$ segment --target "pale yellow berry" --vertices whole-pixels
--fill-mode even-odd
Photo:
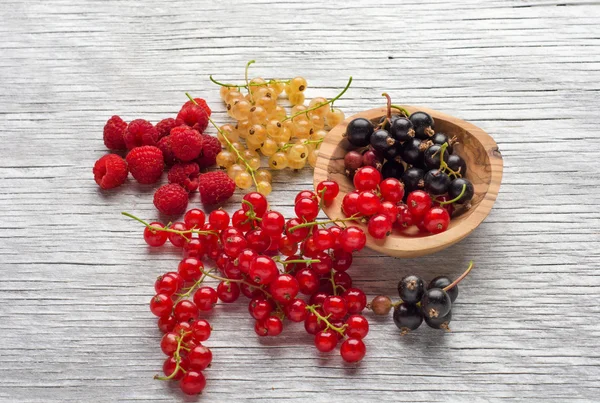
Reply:
[[[226,136],[229,141],[231,143],[240,141],[239,140],[239,135],[235,127],[231,124],[225,124],[220,127],[220,129],[217,134],[217,137],[219,140],[223,145],[227,145],[228,144],[226,140],[225,140],[223,136]]]
[[[278,96],[284,91],[285,85],[286,84],[279,81],[274,79],[274,80],[269,81],[269,87],[273,89],[275,96]]]
[[[246,141],[250,141],[254,143],[262,143],[267,137],[267,132],[264,126],[263,126],[259,124],[253,124],[248,130],[248,135],[246,139]]]
[[[257,142],[255,138],[250,138],[250,137],[246,139],[246,145],[248,149],[248,150],[255,151],[260,149],[262,145],[262,142],[258,141]]]
[[[240,153],[244,151],[245,151],[245,147],[241,144],[237,142],[233,142],[230,147],[228,147],[232,152],[234,148],[235,149],[239,151]]]
[[[313,149],[313,150],[309,152],[308,161],[308,162],[313,168],[316,167],[317,160],[319,151],[319,149]]]
[[[267,156],[271,156],[277,152],[278,148],[277,143],[274,139],[270,138],[267,138],[263,143],[260,149],[263,155]]]
[[[238,91],[237,87],[236,89],[233,89],[228,92],[226,98],[224,99],[226,104],[231,104],[236,100],[240,100],[244,97],[242,93]]]
[[[283,130],[283,126],[281,122],[278,120],[273,119],[268,122],[266,126],[266,130],[268,135],[272,137],[276,137],[280,135]]]
[[[315,107],[317,108],[315,109],[310,112],[311,114],[316,115],[320,117],[324,117],[327,113],[330,108],[329,107],[325,98],[321,97],[318,97],[311,100],[308,106],[308,109]],[[318,105],[322,105],[323,106],[318,106]]]
[[[327,125],[331,128],[341,123],[345,118],[345,114],[339,109],[335,109],[331,110],[331,108],[326,115],[326,119]]]
[[[262,107],[267,111],[267,115],[277,106],[276,102],[276,98],[272,98],[265,96],[261,97],[256,100],[256,105]]]
[[[230,166],[227,170],[227,174],[233,181],[239,173],[247,171],[246,170],[246,168],[239,164],[235,164]]]
[[[292,93],[295,92],[300,92],[304,91],[307,87],[307,82],[305,78],[301,77],[296,77],[290,80],[290,90]]]
[[[248,160],[252,158],[259,158],[260,156],[257,152],[253,150],[247,149],[248,150],[244,150],[241,154],[244,159]]]
[[[267,83],[263,78],[257,77],[258,78],[254,78],[249,82],[250,86],[248,88],[250,93],[254,94],[255,93],[263,88],[267,87]]]
[[[269,184],[272,180],[272,174],[266,169],[260,169],[255,173],[255,177],[258,182],[269,182]]]
[[[322,130],[318,130],[314,131],[310,138],[310,140],[321,140],[326,136],[328,132],[326,130],[320,129]]]
[[[245,139],[247,135],[248,131],[248,130],[252,124],[249,120],[241,120],[237,122],[236,127],[237,132],[239,137],[243,139]]]
[[[267,196],[271,193],[272,189],[271,183],[266,181],[261,181],[257,183],[257,191],[262,194],[262,195]]]
[[[289,142],[292,136],[292,132],[288,127],[284,127],[284,129],[282,133],[281,132],[280,141],[281,141],[285,143]]]
[[[278,152],[274,154],[269,158],[269,166],[273,169],[279,170],[284,169],[286,168],[288,164],[288,160],[287,155],[283,152]]]
[[[222,86],[220,89],[220,96],[222,100],[226,102],[228,96],[231,91],[237,91],[237,87],[232,87]]]
[[[288,168],[298,170],[304,168],[306,164],[307,160],[307,158],[303,159],[294,161],[288,161]]]
[[[245,120],[249,119],[250,115],[250,110],[252,107],[251,103],[245,100],[240,100],[234,104],[232,108],[231,113],[232,117],[237,120]]]
[[[287,97],[288,96],[289,98],[289,94],[293,91],[292,90],[289,82],[284,84],[284,91]]]
[[[216,157],[216,164],[223,168],[227,168],[231,166],[236,163],[237,157],[234,153],[230,152],[232,151],[222,150],[224,151],[219,152]]]
[[[324,128],[325,124],[325,121],[323,117],[316,115],[311,115],[309,120],[312,124],[313,127],[317,130]]]
[[[311,123],[310,122],[305,120],[300,120],[302,121],[297,121],[294,123],[293,130],[293,135],[298,138],[301,139],[308,139],[314,131],[314,130]]]
[[[304,103],[305,97],[303,93],[301,92],[297,92],[295,93],[291,93],[289,96],[290,103],[293,105],[300,105]]]
[[[291,110],[291,115],[294,115],[298,113],[299,112],[306,111],[307,107],[304,105],[295,105],[297,106],[293,106]],[[301,115],[298,117],[303,116],[307,116],[305,115]]]
[[[248,166],[253,170],[258,170],[256,169],[260,168],[261,162],[259,157],[254,157],[248,160],[247,161]]]
[[[286,118],[287,115],[285,110],[282,106],[278,105],[277,104],[273,110],[269,112],[268,117],[270,119],[278,120],[281,121]]]
[[[251,175],[247,172],[245,171],[237,174],[234,180],[236,185],[237,186],[242,189],[247,189],[251,187],[253,183]]]
[[[297,162],[301,160],[307,161],[308,154],[308,150],[305,144],[298,142],[288,149],[287,153],[288,163],[293,162]]]
[[[257,105],[254,105],[250,110],[250,122],[254,124],[262,124],[266,122],[268,113],[267,113],[266,109],[261,106]]]

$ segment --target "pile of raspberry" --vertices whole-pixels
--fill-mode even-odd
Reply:
[[[196,97],[195,102],[189,101],[184,104],[175,118],[166,118],[154,125],[145,119],[136,119],[128,123],[118,116],[112,116],[107,122],[104,128],[104,143],[109,150],[117,152],[126,151],[125,158],[116,153],[107,154],[96,161],[93,171],[95,181],[103,189],[113,189],[125,183],[129,173],[138,183],[148,185],[159,182],[165,170],[168,170],[168,183],[157,189],[154,195],[154,204],[161,213],[167,215],[181,215],[187,208],[190,194],[198,189],[203,204],[208,205],[221,203],[231,197],[235,189],[235,183],[223,172],[210,172],[201,174],[201,170],[214,166],[216,162],[216,155],[221,151],[221,144],[217,138],[205,133],[209,122],[211,110],[203,99]]]

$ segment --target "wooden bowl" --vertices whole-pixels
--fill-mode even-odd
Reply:
[[[452,219],[446,232],[434,235],[419,233],[415,226],[409,231],[399,232],[396,228],[391,235],[382,240],[377,240],[368,235],[367,226],[357,221],[352,224],[361,227],[367,235],[367,247],[391,256],[408,258],[426,255],[442,250],[460,241],[472,232],[488,215],[496,199],[500,186],[503,167],[503,161],[495,141],[481,129],[467,122],[431,109],[412,106],[402,106],[410,113],[423,110],[435,119],[435,130],[458,138],[458,143],[454,147],[455,152],[465,160],[468,168],[466,177],[473,183],[475,192],[470,208]],[[344,218],[341,209],[342,201],[346,193],[354,190],[353,181],[344,174],[344,157],[347,151],[355,148],[344,137],[348,123],[356,118],[363,117],[377,124],[380,118],[386,114],[386,108],[382,107],[365,111],[352,116],[332,129],[327,135],[322,143],[314,173],[314,186],[326,179],[337,181],[341,191],[332,204],[323,208],[329,219]]]

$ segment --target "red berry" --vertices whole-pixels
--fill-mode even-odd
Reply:
[[[348,308],[348,312],[352,314],[359,313],[363,311],[367,303],[367,299],[365,294],[362,290],[355,288],[347,288],[343,295],[343,296],[346,301]]]
[[[300,299],[294,299],[285,306],[285,313],[287,318],[294,322],[303,322],[306,318],[308,312],[305,307],[307,306],[306,302]]]
[[[130,122],[124,132],[123,136],[125,145],[128,150],[143,146],[153,146],[157,144],[158,138],[158,133],[155,127],[149,122],[143,119],[137,119]]]
[[[189,368],[196,371],[201,371],[209,367],[211,363],[212,359],[212,354],[211,350],[207,347],[202,345],[198,345],[189,351],[187,357],[189,361]]]
[[[198,105],[188,102],[182,107],[177,116],[176,121],[178,125],[184,124],[197,130],[200,132],[204,132],[208,125],[209,119],[211,112],[204,100],[198,98],[200,102],[196,101]]]
[[[167,274],[163,276],[159,276],[156,281],[154,287],[157,294],[163,294],[169,296],[173,295],[178,291],[179,287],[179,275],[175,273],[175,275],[171,275]]]
[[[250,248],[254,250],[259,253],[266,251],[269,247],[271,243],[271,239],[262,229],[258,228],[246,233],[246,239]]]
[[[383,201],[380,206],[378,212],[380,214],[382,214],[388,217],[392,223],[392,224],[396,221],[398,213],[398,208],[396,204],[392,202],[388,201]]]
[[[191,324],[188,322],[180,322],[174,327],[173,332],[176,334],[180,337],[181,337],[183,342],[187,342],[192,340],[191,328]]]
[[[162,294],[158,294],[151,298],[150,305],[150,309],[153,315],[160,317],[166,316],[171,314],[173,307],[173,302],[169,295]]]
[[[202,275],[202,271],[204,267],[203,263],[197,258],[188,257],[180,261],[178,268],[178,274],[182,277],[185,282],[194,282],[200,279]]]
[[[345,322],[347,325],[345,332],[347,336],[352,338],[363,339],[368,333],[369,329],[369,325],[367,320],[364,316],[355,314],[348,317]]]
[[[203,138],[199,132],[187,126],[180,126],[172,129],[170,134],[171,140],[171,148],[174,155],[180,160],[186,162],[192,161],[199,156],[202,149]]]
[[[312,334],[316,334],[320,331],[326,329],[326,323],[320,320],[316,314],[311,312],[307,316],[304,322],[304,326],[307,333]],[[318,312],[322,315],[324,312]]]
[[[241,272],[245,274],[249,274],[250,267],[253,261],[258,255],[258,253],[252,249],[247,248],[241,251],[237,258],[238,262],[238,266]]]
[[[226,283],[224,282],[220,282],[217,288],[217,294],[220,300],[225,303],[230,303],[235,302],[238,298],[240,294],[240,288],[237,283],[233,282]]]
[[[363,359],[366,353],[366,348],[362,340],[354,338],[349,338],[343,342],[341,346],[340,351],[343,360],[350,363],[357,362]]]
[[[445,202],[451,199],[449,197],[448,195],[444,195],[437,197],[433,202],[434,206],[440,206],[447,210],[451,217],[454,210],[454,205],[452,204],[453,203],[449,204],[440,205],[440,202]]]
[[[317,290],[319,286],[319,278],[317,274],[313,270],[309,268],[305,268],[296,272],[295,276],[298,282],[299,286],[299,290],[302,294],[309,295],[314,294]]]
[[[261,321],[267,318],[273,311],[273,307],[272,303],[266,300],[261,297],[255,298],[250,301],[248,308],[250,315],[255,319]]]
[[[194,302],[200,311],[210,311],[218,301],[218,296],[216,291],[211,287],[206,286],[198,289],[194,294],[193,298]]]
[[[358,191],[353,191],[346,194],[342,202],[342,210],[345,215],[349,217],[358,213],[358,198],[360,194]]]
[[[154,231],[147,227],[145,227],[143,235],[144,239],[149,246],[156,247],[162,246],[166,241],[168,237],[167,232],[161,231]],[[159,222],[154,222],[150,223],[151,227],[161,228],[165,228],[163,224]]]
[[[332,248],[333,248],[335,240],[331,232],[327,229],[314,227],[317,229],[313,233],[313,238],[316,245],[318,247],[322,250],[326,250]]]
[[[147,145],[135,148],[127,154],[126,159],[129,169],[134,179],[141,184],[152,184],[158,181],[162,175],[164,168],[164,164],[162,151],[156,147]]]
[[[166,184],[156,190],[153,201],[156,208],[163,214],[173,216],[182,214],[188,206],[188,192],[178,184]]]
[[[355,188],[359,191],[363,191],[376,189],[381,181],[381,175],[379,171],[373,167],[369,166],[365,166],[357,170],[354,176],[353,181]]]
[[[200,175],[199,191],[203,205],[212,205],[224,202],[232,196],[235,190],[235,183],[229,178],[225,172],[221,171],[217,171],[213,172],[210,172]]]
[[[299,255],[290,255],[292,256],[288,256],[285,260],[286,264],[285,263],[286,272],[287,272],[294,275],[299,271],[309,266],[304,262],[299,262],[289,263],[290,261],[295,260],[303,260],[303,257]]]
[[[260,193],[256,192],[251,192],[244,195],[243,200],[251,204],[255,214],[258,218],[262,217],[268,208],[268,203],[266,197]],[[250,206],[246,203],[242,203],[242,209],[246,212],[250,211]]]
[[[225,268],[223,272],[224,276],[230,279],[242,279],[242,273],[239,268],[239,266],[235,263],[238,261],[231,259],[233,260],[229,261]]]
[[[314,241],[314,238],[310,237],[309,237],[302,243],[300,249],[302,254],[307,257],[313,258],[320,253],[321,253],[321,251]]]
[[[357,201],[358,205],[358,212],[363,215],[370,216],[376,214],[379,210],[381,203],[380,199],[374,192],[370,191],[364,191],[359,194]]]
[[[348,273],[344,272],[335,272],[334,275],[334,283],[338,286],[343,288],[344,289],[348,289],[352,287],[352,279]],[[331,284],[331,282],[328,283]]]
[[[124,134],[128,124],[121,119],[120,117],[115,115],[110,118],[107,122],[104,127],[103,136],[105,146],[109,149],[114,150],[122,150],[126,149]]]
[[[170,135],[165,137],[161,138],[158,142],[156,146],[161,150],[163,157],[164,164],[167,166],[171,166],[179,162],[173,153],[171,144],[171,139]]]
[[[366,237],[363,231],[359,227],[351,226],[344,229],[340,235],[340,244],[343,250],[349,253],[351,253],[362,250],[366,243]]]
[[[187,357],[181,357],[179,364],[179,369],[177,369],[177,360],[173,357],[168,357],[163,364],[163,372],[165,376],[169,377],[175,372],[176,368],[178,372],[169,379],[178,380],[182,379],[184,375],[184,371],[187,371],[189,368],[189,361]]]
[[[205,247],[203,242],[198,238],[193,238],[184,244],[184,258],[191,257],[195,258],[200,259],[204,256],[205,252]]]
[[[261,297],[261,299],[264,295],[264,293],[261,288],[258,287],[258,285],[254,286],[250,285],[246,283],[241,283],[240,288],[241,291],[246,297],[251,299]]]
[[[253,227],[253,220],[249,219],[246,213],[243,209],[240,209],[235,211],[232,215],[231,220],[232,226],[244,232],[250,231]]]
[[[289,303],[291,300],[295,299],[299,291],[299,285],[297,280],[292,275],[288,274],[281,274],[275,278],[269,285],[270,292],[274,300],[280,303],[285,304]]]
[[[310,305],[318,305],[322,306],[326,298],[332,294],[329,292],[318,292],[314,294],[312,294],[310,299],[309,301]],[[322,281],[323,281],[331,286],[329,279],[323,277]]]
[[[171,243],[176,247],[183,247],[186,242],[187,242],[186,238],[182,235],[172,232],[168,232],[168,238]],[[187,231],[186,225],[182,222],[176,222],[171,225],[170,229],[180,231]],[[187,233],[186,236],[190,236]]]
[[[286,222],[285,227],[285,232],[287,236],[291,239],[296,242],[300,242],[304,240],[307,236],[309,232],[309,227],[304,227],[297,228],[292,231],[289,230],[299,225],[303,224],[303,221],[297,218],[292,218]]]
[[[423,220],[423,225],[427,231],[433,234],[437,234],[446,231],[449,225],[450,221],[450,216],[448,212],[445,208],[441,207],[433,207],[425,213]]]
[[[180,163],[173,165],[170,169],[168,173],[168,181],[173,184],[177,184],[184,188],[187,192],[191,192],[195,191],[198,187],[200,170],[197,164],[189,162],[190,163]]]
[[[243,232],[237,228],[236,228],[232,226],[229,226],[221,230],[220,235],[220,239],[222,243],[224,243],[228,237],[235,236],[244,236]],[[207,224],[210,225],[211,229],[216,230],[212,224]]]
[[[346,252],[342,250],[335,250],[334,252],[332,268],[339,272],[343,272],[347,270],[351,266],[353,259],[351,253]]]
[[[411,192],[408,196],[407,201],[407,205],[409,210],[413,216],[419,217],[423,217],[426,211],[431,207],[432,201],[430,195],[426,192],[422,190],[418,190]]]
[[[233,236],[229,236],[223,244],[223,250],[229,257],[233,258],[237,258],[243,249],[244,250],[248,245],[247,240],[242,236],[237,235]]]
[[[285,235],[278,239],[279,240],[278,244],[278,248],[282,255],[287,256],[293,256],[297,253],[298,249],[298,244],[292,240],[289,236]]]
[[[225,211],[221,209],[218,209],[211,212],[208,217],[208,221],[211,225],[215,229],[219,231],[223,230],[228,227],[230,220],[229,214]]]
[[[317,194],[314,192],[307,190],[303,190],[298,193],[295,198],[294,203],[295,204],[300,200],[303,198],[307,198],[315,200],[318,200]]]
[[[400,202],[404,196],[404,186],[402,182],[395,178],[385,178],[379,185],[381,195],[384,200],[389,202],[396,203]]]
[[[174,328],[177,322],[174,316],[170,315],[165,316],[159,317],[157,324],[160,331],[164,333],[166,333],[171,332]]]
[[[389,217],[383,214],[377,214],[369,219],[368,227],[368,231],[371,236],[376,239],[382,239],[391,234],[392,226],[392,222]]]
[[[404,204],[398,205],[398,210],[397,219],[395,223],[396,227],[401,229],[405,229],[415,224],[415,219],[412,214],[408,208],[408,206]]]
[[[313,221],[317,217],[319,210],[319,203],[315,199],[303,198],[297,201],[294,208],[296,214],[298,218],[303,219],[307,221]]]
[[[332,201],[336,198],[339,193],[339,185],[334,181],[326,180],[328,181],[323,181],[318,184],[316,189],[318,194],[321,195],[326,205],[330,205]]]
[[[220,141],[216,137],[206,134],[202,134],[203,141],[202,142],[202,147],[201,151],[199,155],[194,161],[198,164],[201,169],[206,168],[213,167],[216,163],[216,157],[221,150],[221,145]]]
[[[158,138],[159,140],[169,135],[171,130],[172,129],[177,126],[175,119],[171,118],[165,118],[156,124],[156,129],[158,133]]]
[[[182,300],[175,305],[173,314],[178,322],[187,322],[191,320],[194,320],[198,318],[199,313],[198,309],[194,303],[188,300]]]
[[[280,236],[283,230],[285,224],[285,220],[282,214],[278,212],[274,211],[266,211],[262,217],[262,220],[260,224],[262,229],[265,233],[271,237],[274,236]]]
[[[255,282],[259,284],[267,284],[273,281],[277,276],[279,272],[277,267],[275,263],[271,258],[267,256],[259,255],[253,261],[250,266],[249,273],[250,278]]]
[[[203,319],[200,319],[193,322],[191,326],[192,337],[198,342],[202,342],[206,340],[210,337],[211,331],[212,330],[209,322]]]
[[[330,315],[334,319],[342,319],[347,315],[348,309],[346,302],[344,298],[340,296],[333,295],[327,297],[324,301],[322,307],[325,314]]]
[[[311,267],[317,275],[321,275],[321,276],[329,274],[333,266],[333,262],[331,257],[327,253],[323,252],[319,252],[312,257],[316,260],[319,260],[319,262],[314,262],[310,264]]]
[[[125,183],[128,175],[128,165],[124,159],[115,154],[107,154],[95,162],[93,169],[94,179],[99,186],[103,189],[113,189]]]
[[[270,336],[275,336],[280,335],[283,329],[283,325],[282,321],[278,317],[272,316],[270,316],[264,320],[264,325],[267,330],[267,334]]]
[[[267,336],[268,334],[268,330],[265,325],[265,322],[262,320],[256,320],[255,323],[254,329],[256,334],[261,337]]]
[[[165,355],[170,356],[177,350],[177,346],[179,342],[179,335],[173,332],[170,332],[165,334],[162,338],[160,343],[161,349]]]
[[[333,226],[328,229],[332,235],[334,239],[334,249],[340,249],[339,238],[342,231],[342,228],[341,228],[337,226]]]
[[[317,349],[321,352],[329,352],[333,350],[337,346],[338,340],[337,332],[333,330],[329,329],[330,330],[325,330],[318,332],[315,336],[314,342]]]
[[[190,395],[194,395],[198,394],[202,392],[206,385],[206,381],[204,376],[201,372],[195,371],[190,370],[185,374],[181,380],[179,385],[183,393]]]
[[[205,218],[206,220],[205,214],[202,210],[196,208],[188,210],[184,216],[184,223],[188,229],[196,228],[197,229],[202,228],[205,223]]]

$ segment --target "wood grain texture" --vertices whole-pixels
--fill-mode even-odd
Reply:
[[[348,115],[382,105],[381,91],[388,91],[397,103],[427,106],[474,123],[495,137],[504,158],[503,188],[489,217],[471,236],[447,250],[419,259],[397,260],[366,249],[357,256],[350,273],[371,297],[383,292],[394,296],[397,279],[415,271],[429,279],[438,274],[457,275],[471,258],[478,265],[463,285],[454,310],[453,333],[444,334],[424,328],[401,338],[390,320],[371,320],[367,358],[358,368],[344,366],[336,354],[318,356],[300,326],[290,326],[278,340],[256,340],[245,304],[219,307],[210,318],[215,330],[209,344],[215,354],[206,394],[197,401],[340,402],[522,401],[533,402],[596,402],[600,387],[599,337],[600,259],[600,180],[597,174],[598,137],[597,106],[600,89],[600,10],[597,0],[392,1],[209,1],[5,0],[0,3],[0,178],[1,275],[0,286],[0,402],[189,402],[167,384],[152,380],[162,364],[158,332],[147,308],[155,276],[176,266],[178,254],[168,249],[146,250],[139,227],[118,214],[124,209],[147,219],[156,218],[151,188],[130,183],[114,192],[100,192],[91,177],[91,164],[105,152],[101,134],[104,121],[115,112],[128,120],[140,117],[155,121],[174,114],[185,100],[184,91],[207,98],[218,122],[227,122],[216,88],[207,80],[210,73],[227,82],[242,79],[245,61],[257,59],[252,73],[266,77],[307,76],[310,96],[334,96],[353,74],[353,86],[337,104]],[[313,184],[310,171],[276,174],[272,204],[290,217],[294,193]],[[227,208],[232,209],[242,196],[237,193]]]
[[[441,251],[465,238],[487,217],[497,197],[501,182],[503,163],[498,147],[494,140],[481,129],[470,123],[428,108],[418,106],[400,105],[410,114],[419,111],[425,112],[434,118],[436,130],[458,140],[455,153],[461,156],[468,166],[466,177],[474,185],[474,195],[467,208],[462,206],[453,217],[446,231],[436,235],[424,235],[415,226],[402,232],[395,230],[389,237],[379,240],[369,236],[366,223],[354,220],[354,225],[361,227],[367,236],[367,246],[386,255],[401,258],[422,256]],[[343,217],[341,210],[344,197],[355,189],[352,181],[345,173],[344,157],[349,150],[357,149],[345,139],[348,123],[357,118],[364,118],[376,125],[387,112],[385,106],[360,112],[347,118],[328,133],[321,146],[313,177],[315,188],[321,181],[334,180],[340,185],[340,192],[330,206],[324,207],[324,211],[331,220]]]

